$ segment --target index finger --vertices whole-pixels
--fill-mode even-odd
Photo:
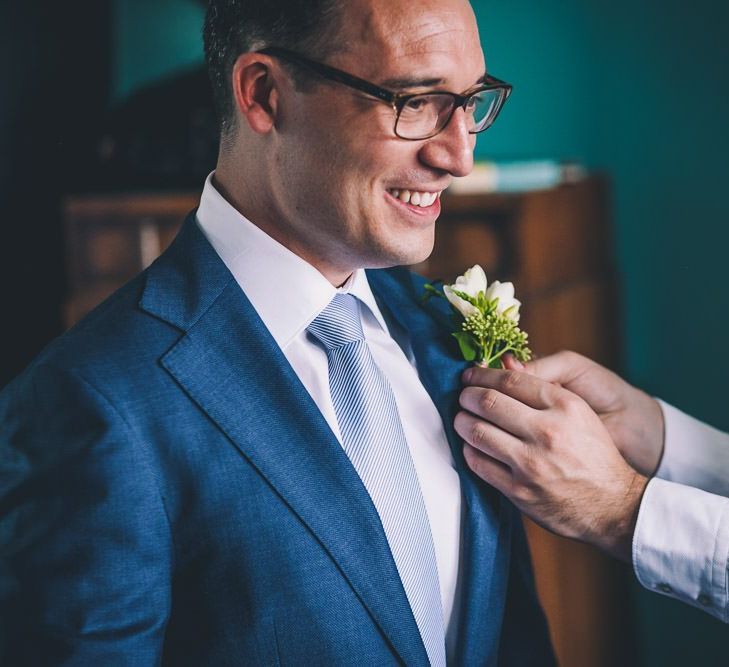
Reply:
[[[515,399],[534,409],[546,409],[552,407],[557,401],[560,388],[524,371],[493,369],[474,366],[466,370],[462,377],[465,385],[477,386],[494,389]]]

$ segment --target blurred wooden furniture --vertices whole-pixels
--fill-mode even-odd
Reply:
[[[607,189],[604,180],[593,176],[575,184],[529,193],[443,196],[443,212],[437,226],[435,251],[427,261],[413,268],[430,277],[450,280],[476,262],[484,266],[490,279],[513,280],[522,303],[522,327],[529,332],[532,349],[540,355],[568,347],[614,367],[618,353],[614,271],[609,230]],[[198,204],[198,195],[185,193],[99,196],[69,199],[65,208],[71,293],[65,310],[69,327],[106,296],[145,267],[169,244],[187,212]],[[547,615],[560,664],[564,667],[609,667],[625,663],[628,647],[623,609],[625,569],[588,547],[562,540],[525,521],[534,559],[537,587]]]
[[[113,292],[149,265],[171,242],[179,229],[186,214],[199,205],[199,193],[165,193],[161,194],[121,194],[72,197],[65,202],[64,213],[66,231],[67,269],[70,293],[65,305],[65,322],[69,328]]]
[[[435,250],[427,261],[415,268],[429,277],[450,280],[476,262],[485,267],[489,279],[510,280],[516,285],[518,298],[523,302],[520,326],[529,333],[532,350],[540,356],[563,349],[572,349],[615,369],[619,358],[617,280],[613,258],[607,185],[604,179],[592,177],[576,184],[530,193],[444,197],[443,215],[437,226]],[[585,545],[558,538],[528,520],[524,520],[533,556],[538,592],[548,618],[555,647],[561,667],[609,667],[632,664],[629,619],[625,612],[628,576],[627,568]]]

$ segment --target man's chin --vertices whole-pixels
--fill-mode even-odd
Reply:
[[[427,260],[433,252],[435,240],[434,235],[434,227],[427,235],[426,234],[401,251],[398,265],[412,265],[419,264]]]
[[[386,251],[379,253],[377,257],[372,257],[366,268],[388,268],[396,266],[408,266],[420,264],[426,260],[432,253],[434,245],[433,238],[429,242],[414,244],[406,248],[390,248]]]

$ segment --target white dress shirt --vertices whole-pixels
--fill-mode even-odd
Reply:
[[[704,610],[725,622],[729,622],[729,593],[727,580],[729,564],[729,435],[700,422],[659,400],[665,420],[665,440],[662,460],[654,478],[648,483],[642,500],[633,541],[633,563],[638,580],[645,587],[681,600]]]
[[[390,382],[421,488],[433,536],[439,576],[448,654],[452,656],[456,636],[461,525],[461,499],[460,484],[442,423],[436,408],[419,379],[408,340],[394,340],[371,291],[365,272],[358,269],[341,288],[337,289],[314,267],[269,236],[230,205],[212,184],[212,173],[206,181],[197,215],[197,221],[203,233],[231,272],[318,407],[341,444],[341,437],[329,388],[328,363],[326,353],[305,330],[338,292],[352,293],[367,307],[361,308],[363,332],[375,360]]]

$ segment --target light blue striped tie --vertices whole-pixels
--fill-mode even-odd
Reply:
[[[416,471],[408,448],[393,392],[387,379],[376,363],[364,338],[357,301],[352,295],[339,293],[308,327],[308,331],[323,344],[327,352],[331,395],[346,453],[364,484],[378,513],[405,591],[432,666],[446,665],[443,616],[436,559],[430,526]]]

